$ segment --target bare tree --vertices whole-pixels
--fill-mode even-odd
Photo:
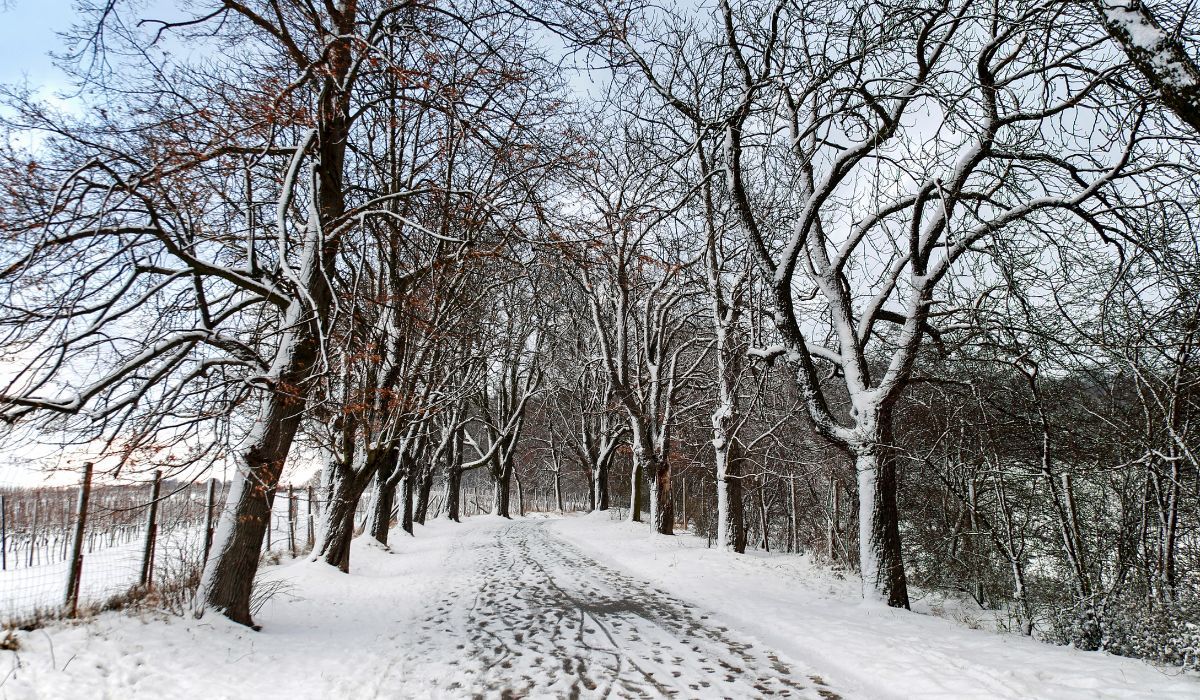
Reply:
[[[907,593],[899,540],[892,414],[926,338],[941,337],[933,322],[954,315],[954,308],[937,309],[936,289],[952,284],[952,268],[963,259],[975,259],[996,232],[1075,217],[1095,222],[1103,208],[1101,196],[1120,178],[1135,148],[1139,108],[1114,107],[1105,70],[1092,70],[1097,43],[1053,24],[1053,12],[1038,2],[989,11],[971,2],[949,2],[928,8],[809,3],[804,4],[721,3],[710,33],[643,13],[644,28],[635,29],[632,18],[609,29],[610,45],[641,75],[662,103],[723,144],[729,199],[770,291],[777,344],[757,351],[762,357],[780,357],[793,368],[810,416],[824,436],[853,453],[857,462],[861,564],[866,594],[906,607]],[[1024,139],[1029,130],[1075,136],[1066,125],[1075,115],[1087,115],[1096,146],[1080,150]],[[703,102],[681,91],[704,61],[722,67]],[[849,412],[838,416],[827,393],[833,380],[849,399]],[[935,122],[912,121],[909,115],[936,106]],[[1065,90],[1040,90],[1054,83],[1071,86]],[[1113,157],[1099,159],[1097,146]]]
[[[625,151],[600,155],[602,166],[584,173],[578,184],[591,209],[582,216],[594,215],[595,219],[568,224],[583,241],[562,241],[560,247],[570,263],[589,306],[599,356],[615,399],[626,412],[634,458],[631,489],[630,519],[640,520],[639,490],[643,474],[649,481],[651,522],[655,532],[671,535],[674,523],[671,481],[671,433],[679,412],[687,408],[677,403],[683,389],[707,354],[705,338],[696,335],[685,310],[698,293],[697,284],[687,274],[696,261],[671,235],[681,235],[674,216],[684,201],[670,192],[671,183],[657,173],[641,170],[650,163],[632,137]]]

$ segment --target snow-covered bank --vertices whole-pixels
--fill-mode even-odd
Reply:
[[[347,576],[325,565],[301,560],[265,569],[264,576],[277,584],[278,591],[255,617],[265,628],[257,633],[211,614],[200,621],[150,614],[132,616],[111,612],[76,625],[54,624],[44,630],[18,634],[20,650],[0,653],[0,698],[206,698],[339,698],[404,697],[401,686],[408,673],[397,673],[402,651],[411,641],[415,622],[434,588],[456,573],[440,565],[449,539],[490,525],[482,518],[459,525],[437,521],[420,530],[421,538],[397,538],[397,553],[386,552],[364,537],[355,542],[352,552],[353,575]]]
[[[0,698],[204,698],[318,698],[603,697],[759,697],[786,693],[792,698],[1191,698],[1200,696],[1200,681],[1127,659],[1052,647],[1021,638],[963,629],[939,618],[863,606],[857,599],[857,586],[795,556],[733,556],[706,549],[703,540],[689,536],[649,538],[647,528],[601,517],[502,519],[484,515],[456,524],[441,520],[420,528],[415,539],[394,531],[391,553],[364,538],[354,542],[350,576],[322,564],[298,561],[265,570],[278,591],[255,617],[265,628],[257,633],[212,615],[200,621],[149,614],[105,614],[91,620],[17,634],[19,650],[0,652]]]
[[[554,531],[600,560],[636,574],[685,599],[716,612],[727,624],[758,638],[779,651],[827,672],[827,679],[836,687],[859,691],[863,697],[962,700],[969,698],[1043,698],[1061,700],[1108,698],[1200,698],[1200,679],[1193,675],[1103,653],[1056,647],[1018,636],[966,629],[944,619],[866,604],[859,599],[857,581],[842,580],[802,556],[753,553],[734,555],[707,549],[705,540],[689,535],[649,537],[645,525],[613,521],[603,513],[555,521]]]

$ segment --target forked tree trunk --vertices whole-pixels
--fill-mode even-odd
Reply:
[[[593,487],[591,497],[593,510],[606,511],[610,508],[609,477],[609,465],[607,460],[603,460],[598,464],[594,466],[593,473]]]
[[[855,461],[859,491],[859,548],[864,598],[884,601],[891,607],[910,608],[903,564],[898,524],[896,464],[888,435],[888,439],[861,446]]]

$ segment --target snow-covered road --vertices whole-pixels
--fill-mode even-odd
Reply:
[[[462,656],[450,663],[462,672],[441,678],[429,692],[470,696],[498,692],[502,698],[545,694],[557,697],[761,697],[840,698],[815,671],[782,657],[756,641],[712,621],[709,614],[647,582],[604,565],[552,533],[545,520],[522,520],[489,530],[486,537],[460,535],[448,552],[447,569],[469,572],[470,585],[446,591],[425,623],[416,649],[432,649],[431,658],[450,641]]]

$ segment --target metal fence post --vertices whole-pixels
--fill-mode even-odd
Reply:
[[[77,614],[79,590],[83,557],[82,548],[85,531],[87,511],[90,494],[93,464],[89,462],[84,464],[84,472],[83,481],[80,489],[77,510],[77,517],[72,548],[72,554],[67,583],[65,603],[69,616],[73,617]]]

